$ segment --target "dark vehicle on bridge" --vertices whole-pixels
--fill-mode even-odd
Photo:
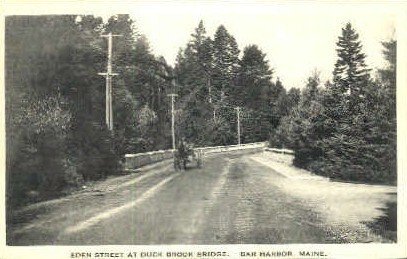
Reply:
[[[187,165],[189,164],[193,167],[201,168],[203,163],[203,151],[199,149],[194,149],[192,145],[187,143],[186,142],[185,140],[181,140],[178,145],[176,150],[174,152],[174,166],[175,170],[185,170],[187,169]]]

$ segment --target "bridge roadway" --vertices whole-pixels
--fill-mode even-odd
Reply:
[[[57,200],[29,207],[15,215],[18,220],[8,226],[8,245],[98,245],[161,244],[214,244],[263,243],[267,244],[284,243],[328,243],[341,242],[338,238],[326,231],[325,223],[320,221],[311,207],[278,187],[284,177],[272,169],[250,159],[249,155],[229,155],[223,154],[207,158],[204,167],[200,169],[194,168],[180,172],[175,172],[169,163],[134,174],[113,178],[88,187],[85,191]]]

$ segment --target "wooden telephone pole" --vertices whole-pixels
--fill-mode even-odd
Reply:
[[[105,111],[106,119],[106,124],[108,129],[113,132],[113,116],[112,95],[112,77],[119,74],[112,72],[112,47],[113,37],[120,37],[123,35],[114,35],[110,32],[109,34],[105,35],[101,35],[101,37],[104,37],[108,39],[108,53],[107,68],[107,72],[103,73],[97,73],[106,77],[106,113]]]
[[[207,82],[208,91],[209,99],[209,103],[212,103],[212,99],[211,84],[211,80],[208,75]]]
[[[235,108],[237,112],[237,133],[238,145],[241,145],[240,134],[240,107],[237,107]]]
[[[175,97],[179,96],[176,94],[168,94],[169,97],[171,97],[171,110],[172,118],[171,122],[172,134],[172,147],[174,151],[176,149],[175,140],[175,124],[174,107]]]
[[[211,79],[208,74],[207,77],[207,83],[209,99],[209,103],[212,104],[212,94]],[[212,105],[213,109],[213,121],[216,121],[216,108],[215,104]]]

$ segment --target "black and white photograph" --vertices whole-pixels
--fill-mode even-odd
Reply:
[[[90,3],[90,10],[81,5],[35,3],[11,2],[4,11],[3,42],[3,106],[4,230],[5,259],[18,258],[347,258],[402,258],[407,255],[404,213],[401,208],[406,205],[405,149],[406,84],[405,33],[400,27],[406,19],[406,5],[401,2],[364,2],[302,1],[288,3],[268,1],[136,1],[126,4]],[[46,247],[48,252],[42,255],[19,254],[24,249],[38,249]],[[360,255],[336,251],[335,247],[357,249]],[[64,250],[54,254],[52,248]]]

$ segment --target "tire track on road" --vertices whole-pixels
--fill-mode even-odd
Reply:
[[[192,215],[193,220],[189,226],[185,230],[187,236],[185,241],[188,243],[195,243],[197,242],[196,238],[196,234],[201,230],[204,220],[209,214],[213,206],[217,201],[219,195],[221,194],[225,184],[227,176],[229,172],[231,164],[232,164],[233,160],[228,158],[227,163],[219,177],[215,185],[211,191],[210,196],[207,200],[203,201],[203,203],[199,210],[196,211],[193,216]]]
[[[160,189],[166,184],[172,180],[176,177],[180,175],[180,173],[171,176],[163,180],[156,185],[152,187],[142,194],[139,198],[134,201],[127,203],[123,205],[104,212],[98,214],[74,226],[69,227],[65,229],[64,234],[71,234],[82,231],[89,228],[96,224],[105,219],[111,218],[112,216],[121,212],[137,206],[139,205],[151,197]]]
[[[117,191],[121,189],[158,175],[161,174],[172,167],[166,166],[156,171],[147,172],[141,175],[136,176],[135,178],[121,183],[116,186],[107,188],[105,191],[102,191],[103,194],[112,193],[113,191]],[[13,234],[21,234],[30,230],[44,226],[45,224],[49,224],[53,222],[59,221],[68,217],[72,217],[78,214],[83,212],[79,210],[77,211],[70,211],[59,216],[48,219],[27,224],[13,231]],[[62,198],[58,200],[53,200],[44,202],[36,206],[54,205],[59,203],[68,202],[76,198],[81,198],[92,197],[96,194],[91,191],[83,193],[74,194],[67,197]],[[23,213],[27,210],[33,208],[25,208],[17,213]],[[34,207],[33,205],[30,206]]]

